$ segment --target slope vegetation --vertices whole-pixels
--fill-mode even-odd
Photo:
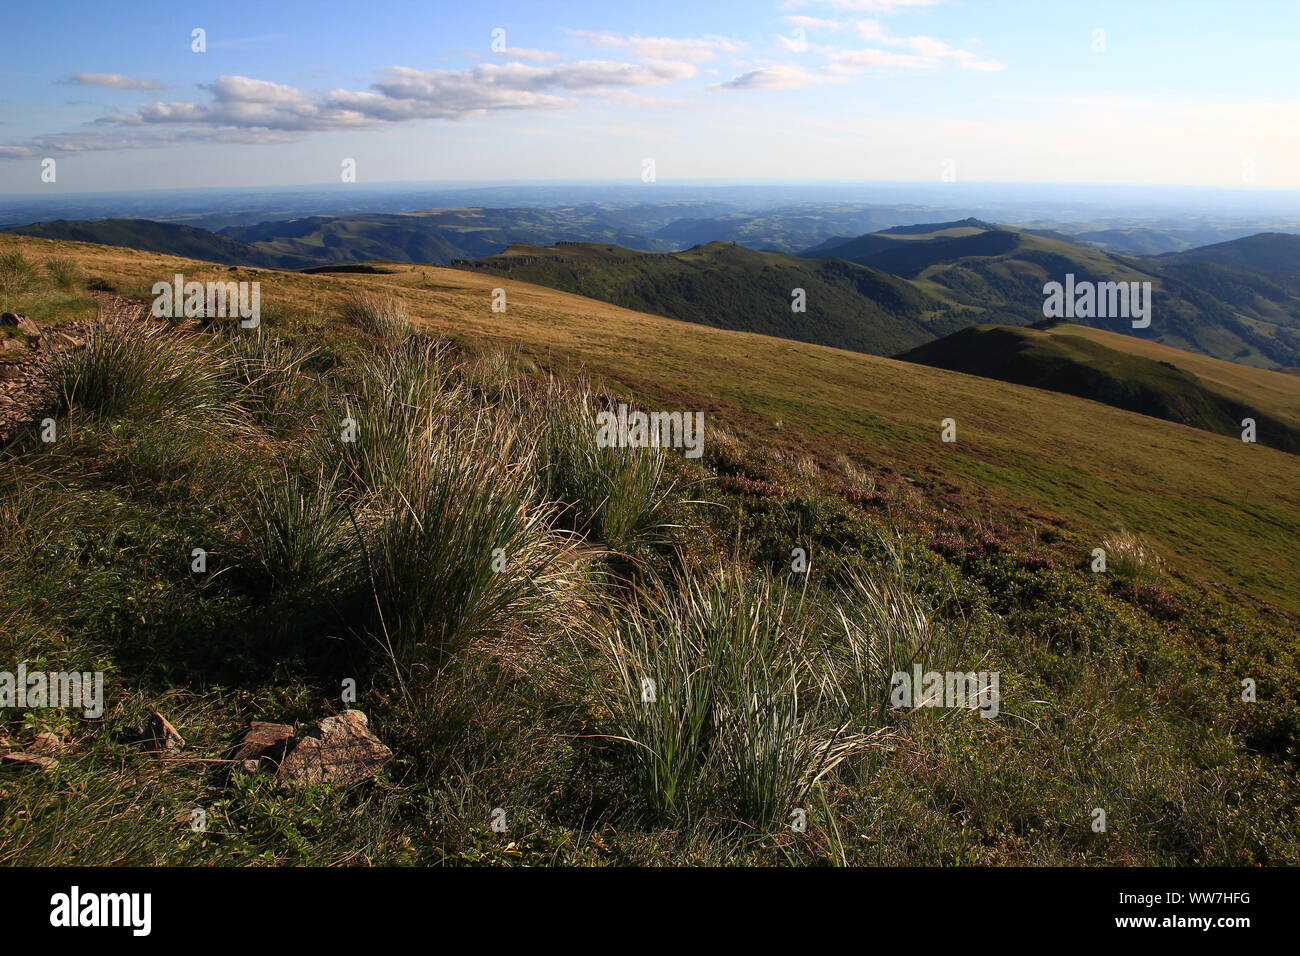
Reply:
[[[142,219],[107,219],[92,221],[75,221],[57,220],[10,228],[9,232],[24,235],[124,247],[233,265],[245,265],[268,268],[294,269],[314,264],[314,258],[288,250],[267,249],[202,229],[180,224],[158,222]]]
[[[1058,516],[1088,540],[1097,540],[1119,526],[1149,537],[1176,567],[1300,611],[1300,586],[1293,557],[1300,537],[1300,467],[1295,456],[1272,448],[1057,394],[881,357],[653,316],[497,274],[388,263],[389,274],[369,276],[220,272],[221,277],[264,281],[263,308],[331,310],[358,289],[387,289],[400,293],[420,326],[460,340],[509,346],[546,362],[582,367],[672,407],[700,407],[766,438],[779,437],[824,460],[842,454],[921,481],[939,480],[986,504]],[[201,264],[151,254],[13,237],[3,241],[32,255],[75,255],[89,274],[113,274],[139,294],[177,270],[201,273]],[[947,417],[957,421],[958,442],[940,441],[940,422]],[[494,288],[507,290],[507,313],[493,312]]]
[[[502,254],[463,265],[468,269],[544,285],[640,311],[719,328],[752,332],[881,355],[929,340],[964,323],[959,314],[900,278],[839,260],[817,262],[777,253],[758,252],[732,243],[714,242],[679,253],[651,254],[610,246],[566,242],[549,248],[517,244]],[[807,311],[795,311],[795,290],[802,290]]]
[[[1300,526],[1296,456],[1076,398],[884,358],[662,318],[494,275],[421,266],[310,275],[222,267],[128,250],[0,236],[0,305],[40,318],[5,340],[4,361],[38,365],[49,385],[28,410],[58,426],[54,442],[27,426],[0,453],[0,658],[105,674],[102,720],[47,708],[5,708],[0,746],[27,756],[0,764],[0,864],[408,865],[489,864],[1293,865],[1300,862],[1295,551]],[[339,708],[339,689],[393,759],[329,767],[308,787],[273,753],[231,761],[230,743],[284,724],[310,726]],[[264,321],[255,331],[216,316],[157,322],[140,313],[154,281],[175,273],[261,283]],[[703,415],[704,457],[598,442],[596,410],[622,404]],[[895,669],[1000,677],[985,706],[908,707],[892,700]],[[147,749],[158,711],[185,736],[163,760]],[[86,284],[103,314],[79,323]],[[1111,808],[1106,832],[1092,830],[1092,806]],[[206,808],[208,831],[188,830],[193,807]],[[807,833],[790,831],[791,807],[806,810]]]
[[[1243,418],[1255,419],[1258,441],[1293,453],[1300,452],[1300,385],[1283,373],[1240,366],[1134,338],[1074,325],[1060,325],[1046,329],[981,325],[971,327],[897,356],[902,360],[1069,394],[1229,436],[1240,436]]]
[[[1300,296],[1271,273],[1282,254],[1272,250],[1253,271],[1240,266],[1252,260],[1257,246],[1226,243],[1235,253],[1201,261],[1194,250],[1163,257],[1124,257],[1039,233],[1009,229],[971,219],[871,234],[836,245],[824,244],[802,254],[819,258],[840,257],[905,277],[937,298],[987,313],[987,321],[1004,324],[1031,325],[1043,320],[1044,284],[1065,281],[1068,274],[1078,282],[1151,282],[1153,301],[1150,328],[1133,329],[1130,315],[1079,319],[1090,326],[1128,334],[1224,359],[1264,367],[1300,365]]]

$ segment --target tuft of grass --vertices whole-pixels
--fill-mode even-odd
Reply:
[[[0,292],[11,294],[22,292],[33,282],[37,273],[20,251],[12,250],[0,253]]]
[[[953,669],[960,660],[961,645],[950,628],[935,623],[921,594],[901,580],[896,568],[884,567],[871,574],[855,567],[846,568],[827,607],[828,637],[824,647],[828,668],[836,677],[832,686],[844,710],[865,725],[886,726],[896,714],[889,711],[893,673],[911,671],[913,664],[921,664],[924,671]]]
[[[352,410],[358,425],[358,441],[344,452],[358,505],[352,520],[363,546],[364,571],[374,613],[371,625],[397,663],[436,666],[468,642],[532,621],[564,618],[569,593],[552,580],[566,544],[551,528],[553,510],[538,498],[534,477],[534,447],[514,416],[467,405],[441,348],[426,342],[380,355],[363,372]]]
[[[342,305],[342,316],[344,320],[387,344],[394,345],[405,341],[411,334],[412,328],[405,304],[398,298],[390,293],[367,291],[355,294]]]
[[[605,544],[613,552],[628,554],[659,541],[668,527],[667,510],[676,488],[665,470],[666,451],[658,447],[625,448],[601,447],[597,444],[596,401],[587,386],[567,388],[551,380],[538,400],[539,474],[547,497],[561,505],[561,520],[572,529]]]
[[[337,472],[321,469],[314,474],[285,473],[281,481],[256,485],[252,493],[247,521],[255,560],[281,592],[311,596],[313,600],[327,598],[346,585],[355,586],[359,564],[359,548],[345,502],[340,496]]]
[[[322,404],[322,387],[308,372],[308,367],[318,359],[320,354],[317,350],[293,345],[274,335],[248,332],[235,326],[229,331],[226,343],[230,374],[240,393],[240,402],[250,413],[256,423],[277,433],[286,434],[304,430],[319,416]]]
[[[73,290],[80,284],[81,278],[79,267],[73,259],[66,257],[53,257],[45,261],[45,270],[57,287],[66,290]]]
[[[1164,563],[1149,545],[1138,536],[1130,532],[1121,530],[1103,540],[1101,545],[1106,553],[1106,562],[1107,570],[1137,583],[1144,583],[1154,579],[1163,568]]]
[[[209,340],[194,336],[173,336],[165,326],[117,314],[91,327],[84,348],[59,353],[51,368],[56,413],[66,413],[77,408],[108,418],[129,417],[144,421],[177,419],[214,424],[232,420],[229,357]]]
[[[349,456],[349,475],[363,492],[399,486],[406,476],[415,473],[428,446],[456,412],[466,407],[463,391],[456,386],[454,369],[443,346],[423,340],[415,340],[401,347],[374,355],[361,365],[354,388],[345,397],[341,410],[344,420],[356,423],[357,442],[344,450],[357,452]],[[338,434],[330,434],[321,451],[329,460],[337,456],[340,445]]]
[[[592,692],[608,714],[615,738],[629,744],[635,787],[654,817],[680,824],[696,822],[709,812],[768,830],[789,816],[817,781],[866,744],[870,736],[852,725],[840,676],[818,649],[823,640],[816,617],[800,596],[766,576],[750,577],[729,568],[713,576],[683,574],[619,613],[621,624],[603,629],[595,639]]]

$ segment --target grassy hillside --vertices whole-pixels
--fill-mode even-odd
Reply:
[[[94,221],[73,221],[57,220],[9,228],[8,232],[50,239],[57,239],[124,247],[221,263],[271,268],[292,269],[314,264],[314,258],[288,250],[265,249],[202,229],[180,224],[165,223],[142,219],[107,219]]]
[[[1300,733],[1295,551],[1300,525],[1297,457],[1067,396],[851,352],[670,320],[489,274],[386,264],[384,272],[307,275],[216,267],[128,250],[0,236],[0,295],[54,329],[88,277],[117,290],[98,321],[75,328],[86,345],[53,355],[51,386],[36,411],[58,424],[54,443],[29,429],[0,456],[0,660],[106,673],[105,718],[29,709],[0,712],[0,742],[15,750],[51,733],[57,768],[0,765],[0,863],[419,865],[674,864],[1187,865],[1300,863],[1295,749]],[[220,757],[249,720],[309,723],[338,709],[345,680],[393,757],[372,781],[337,787],[237,772]],[[129,315],[124,304],[173,272],[263,283],[264,326],[253,334],[232,323],[154,323]],[[617,402],[705,413],[705,454],[599,448],[591,432],[596,410]],[[888,706],[891,671],[912,666],[1000,674],[1000,715]],[[130,743],[132,728],[158,709],[187,739],[161,759]],[[190,830],[190,808],[206,808],[207,831]],[[1242,677],[1258,683],[1258,702],[1241,700]],[[956,442],[941,441],[941,418],[956,419]],[[491,311],[495,287],[507,289],[508,311]],[[792,548],[811,558],[807,572],[792,572]],[[1104,574],[1089,569],[1097,547],[1109,555]],[[192,570],[194,547],[207,549],[207,570]],[[806,834],[788,826],[795,809],[807,813]],[[344,417],[357,424],[359,442],[342,440]],[[1107,810],[1107,831],[1093,831],[1094,807]]]
[[[1300,235],[1284,233],[1261,233],[1254,235],[1163,255],[1162,260],[1176,262],[1205,262],[1235,267],[1285,279],[1300,280]]]
[[[732,243],[714,242],[679,253],[659,254],[641,253],[613,246],[567,243],[551,247],[516,245],[500,255],[466,264],[466,268],[570,291],[632,309],[719,328],[747,331],[872,353],[886,353],[927,340],[961,325],[963,320],[944,305],[893,276],[840,261],[816,262],[782,254],[758,252]],[[795,289],[805,290],[806,313],[792,310]]]
[[[1300,452],[1300,385],[1282,373],[1241,366],[1125,336],[1068,324],[1042,329],[976,325],[897,356],[902,360],[1069,394],[1225,435],[1240,437],[1244,417],[1256,420],[1257,440],[1288,452]]]
[[[263,273],[270,309],[304,307],[323,315],[335,310],[351,290],[374,287],[400,290],[417,320],[436,333],[515,348],[539,359],[585,367],[643,395],[663,400],[687,395],[723,416],[743,418],[768,437],[800,436],[796,444],[826,460],[842,452],[920,479],[938,475],[976,497],[981,489],[1006,504],[1054,514],[1098,536],[1118,524],[1150,536],[1182,566],[1300,610],[1291,550],[1299,528],[1296,459],[1279,451],[1056,395],[889,359],[650,316],[495,274],[389,263],[391,274],[306,276]],[[7,248],[31,249],[30,256],[75,254],[87,275],[110,273],[143,295],[158,274],[180,269],[203,279],[202,264],[122,250],[6,239]],[[962,427],[957,445],[939,442],[939,421],[954,416]],[[506,288],[507,313],[492,313],[493,288]],[[259,278],[255,271],[221,271],[213,277]]]
[[[911,279],[917,287],[953,304],[987,312],[987,322],[1031,325],[1043,320],[1044,283],[1063,282],[1069,273],[1079,282],[1151,282],[1153,294],[1152,324],[1148,329],[1133,329],[1127,316],[1085,319],[1090,326],[1120,332],[1225,359],[1263,367],[1292,366],[1300,359],[1300,297],[1262,271],[1227,270],[1176,256],[1129,258],[1037,233],[969,220],[913,227],[904,235],[895,230],[863,236],[837,246],[823,245],[803,254],[819,258],[840,257]]]
[[[672,248],[624,227],[623,218],[637,211],[607,210],[596,206],[564,209],[448,209],[406,214],[373,214],[338,217],[314,217],[224,229],[222,234],[271,252],[308,257],[326,263],[358,262],[374,259],[446,264],[456,259],[473,258],[501,252],[512,242],[610,241],[641,249]]]

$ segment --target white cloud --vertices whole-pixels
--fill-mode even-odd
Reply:
[[[721,36],[709,36],[693,38],[680,38],[629,36],[580,30],[566,30],[570,35],[581,38],[590,46],[612,47],[628,49],[642,57],[687,61],[697,63],[710,60],[720,52],[734,53],[743,49],[746,44]]]
[[[896,13],[911,8],[919,8],[937,5],[943,0],[787,0],[782,6],[786,9],[794,9],[807,6],[814,6],[837,10],[874,12],[884,14]]]
[[[858,34],[865,40],[869,42],[883,42],[888,39],[888,35],[879,21],[874,19],[861,19],[855,24]]]
[[[932,69],[936,64],[925,57],[877,49],[866,49],[839,51],[831,55],[830,71],[843,74],[863,72],[870,69]]]
[[[69,77],[66,82],[78,85],[93,86],[116,89],[152,90],[161,89],[163,85],[159,82],[134,78],[119,74],[87,73],[79,73]]]
[[[787,15],[782,18],[793,27],[808,29],[838,30],[842,25],[839,21],[803,15]]]
[[[698,68],[690,62],[649,58],[637,63],[591,60],[543,65],[518,63],[481,63],[468,70],[420,70],[402,66],[382,70],[369,90],[333,89],[322,93],[243,76],[225,75],[201,87],[211,95],[207,102],[157,101],[94,121],[94,130],[44,136],[0,147],[0,158],[23,158],[57,152],[142,148],[192,142],[283,142],[306,134],[432,119],[451,119],[500,111],[553,109],[572,104],[576,97],[606,97],[613,93],[624,93],[631,104],[631,90],[666,85],[696,76]]]
[[[813,73],[794,65],[773,65],[752,70],[724,83],[720,84],[720,88],[738,90],[783,90],[798,89],[835,82],[843,82],[840,78]]]
[[[946,65],[954,65],[963,69],[987,71],[1001,70],[1005,65],[997,61],[982,58],[971,51],[955,47],[945,41],[925,35],[897,36],[890,33],[876,19],[862,19],[855,23],[856,31],[864,40],[911,52],[905,53],[875,48],[836,51],[831,54],[833,72],[842,73],[861,72],[868,69],[936,69]]]

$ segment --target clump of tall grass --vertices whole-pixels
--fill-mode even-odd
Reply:
[[[251,414],[255,422],[278,432],[291,432],[305,428],[319,411],[322,389],[308,368],[319,354],[316,350],[295,346],[274,335],[246,331],[235,327],[228,334],[225,344],[230,374],[239,391],[239,401]]]
[[[442,433],[410,435],[411,448],[398,453],[382,452],[386,460],[403,459],[411,463],[403,475],[379,489],[373,505],[379,509],[377,525],[367,538],[368,567],[381,625],[395,644],[419,661],[436,660],[459,649],[476,636],[492,633],[527,619],[544,620],[561,609],[548,579],[563,545],[549,527],[549,513],[535,497],[531,476],[515,457],[526,454],[520,434],[503,421],[484,415],[459,421]],[[382,475],[381,466],[367,470]]]
[[[1107,570],[1136,582],[1151,580],[1165,567],[1163,561],[1145,541],[1133,533],[1121,530],[1103,540],[1101,546],[1106,554],[1106,564]]]
[[[597,442],[597,404],[590,390],[582,385],[567,387],[551,380],[537,400],[540,478],[547,497],[561,505],[561,520],[572,529],[601,542],[614,552],[630,554],[639,546],[655,543],[669,527],[667,510],[676,487],[666,472],[666,451],[659,447],[601,447]]]
[[[462,387],[457,386],[455,370],[444,346],[418,338],[398,348],[372,355],[361,368],[354,387],[348,392],[340,409],[343,420],[354,424],[356,442],[340,443],[338,434],[330,434],[322,451],[331,460],[342,448],[349,466],[349,477],[359,488],[373,490],[400,486],[407,476],[415,473],[435,436],[444,430],[458,413],[469,410]]]
[[[820,474],[820,468],[815,459],[807,455],[800,455],[792,452],[787,455],[787,464],[794,475],[809,480],[816,480]]]
[[[436,666],[472,640],[540,620],[552,627],[563,621],[570,592],[552,578],[563,562],[568,542],[551,529],[552,510],[541,501],[536,489],[533,441],[514,416],[468,402],[442,347],[419,342],[378,355],[364,369],[344,411],[356,422],[356,442],[339,442],[335,435],[317,449],[320,457],[342,463],[354,509],[352,519],[361,549],[364,603],[372,619],[366,624],[400,665]]]
[[[517,387],[512,355],[503,349],[491,349],[474,354],[461,363],[458,370],[460,377],[473,394],[486,402],[497,402],[515,395]]]
[[[827,671],[835,676],[827,685],[842,710],[864,724],[882,726],[891,722],[890,695],[895,672],[911,673],[913,665],[920,664],[925,671],[950,669],[960,661],[961,643],[953,629],[933,620],[928,601],[903,581],[896,568],[884,567],[874,573],[851,567],[843,569],[824,611],[827,624],[823,649]]]
[[[327,597],[343,587],[356,585],[359,566],[359,543],[344,498],[340,495],[337,472],[322,468],[312,475],[285,471],[282,481],[256,484],[250,497],[248,521],[255,560],[282,593],[298,593],[316,598]]]
[[[593,692],[606,710],[616,738],[628,743],[636,788],[655,817],[689,823],[712,813],[767,829],[789,816],[819,779],[869,742],[869,735],[843,706],[849,695],[839,686],[843,677],[822,652],[823,636],[817,615],[801,595],[766,577],[748,578],[731,570],[712,576],[683,573],[658,592],[646,595],[620,614],[620,624],[605,627],[595,640]]]
[[[876,479],[870,474],[842,454],[836,457],[836,464],[850,486],[870,493],[876,491]]]
[[[61,289],[70,290],[75,288],[80,283],[80,272],[76,262],[68,257],[53,257],[45,261],[45,270],[55,284]]]
[[[12,250],[0,254],[0,291],[7,293],[15,293],[24,291],[35,278],[35,270],[23,255],[18,250]]]
[[[229,358],[217,344],[197,336],[181,336],[171,333],[165,325],[137,320],[119,312],[90,328],[84,347],[59,353],[50,369],[55,409],[59,414],[77,408],[109,418],[131,417],[146,421],[177,419],[227,424],[233,420],[234,407],[229,379]]]
[[[346,321],[387,344],[399,344],[410,336],[412,328],[405,304],[393,294],[371,291],[364,291],[354,295],[345,302],[342,309],[342,317]]]

